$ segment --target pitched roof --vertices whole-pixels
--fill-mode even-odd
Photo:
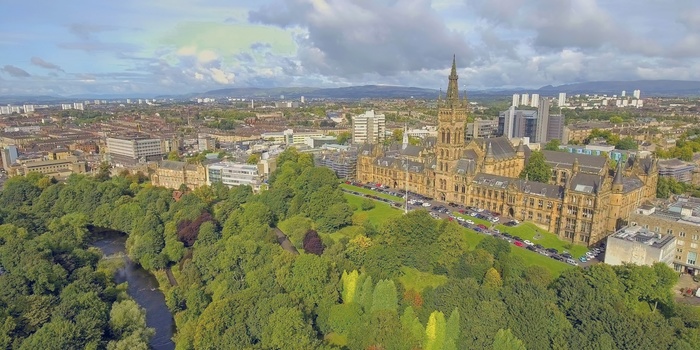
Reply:
[[[542,197],[557,199],[562,199],[564,191],[562,186],[553,185],[520,179],[482,173],[478,173],[474,178],[473,182],[483,186],[487,186],[505,190],[511,184],[521,191],[533,195],[544,196]]]
[[[493,138],[479,138],[474,140],[482,149],[486,145],[491,144],[491,149],[493,153],[495,159],[511,158],[515,156],[516,151],[510,141],[505,137],[497,137]]]
[[[574,175],[568,182],[568,188],[573,191],[579,192],[590,193],[598,193],[603,182],[604,176],[579,172]]]
[[[607,157],[582,154],[575,154],[566,152],[543,150],[542,152],[548,165],[554,168],[566,168],[571,169],[575,160],[578,159],[579,163],[580,171],[592,173],[600,173],[607,163]]]

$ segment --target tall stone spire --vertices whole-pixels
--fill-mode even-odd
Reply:
[[[404,149],[404,150],[408,147],[409,143],[409,139],[407,131],[408,131],[407,124],[405,124],[404,128],[402,144],[402,149]]]
[[[452,64],[451,73],[449,77],[449,81],[447,91],[446,102],[448,107],[458,107],[459,105],[458,77],[456,69],[456,56],[453,55],[453,60]]]
[[[622,161],[621,158],[618,162],[615,173],[613,181],[613,185],[622,185],[623,183],[622,165]]]

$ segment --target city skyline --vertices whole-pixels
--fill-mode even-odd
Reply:
[[[141,94],[178,94],[232,87],[308,86],[321,87],[378,84],[440,88],[455,53],[462,84],[472,89],[535,87],[584,81],[654,79],[700,80],[700,5],[689,0],[680,0],[672,7],[661,1],[635,2],[627,0],[607,4],[600,0],[473,1],[459,0],[357,1],[311,0],[264,0],[253,5],[243,0],[156,0],[145,3],[134,0],[104,3],[77,0],[67,5],[49,1],[34,0],[10,3],[4,6],[5,19],[0,25],[0,95]]]

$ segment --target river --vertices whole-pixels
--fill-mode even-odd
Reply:
[[[171,313],[165,303],[164,295],[158,288],[158,282],[153,275],[133,262],[124,254],[125,266],[116,273],[115,278],[116,283],[128,282],[127,292],[138,304],[146,310],[146,320],[147,326],[155,329],[155,334],[150,343],[151,347],[155,350],[170,350],[175,348],[172,338],[175,331],[175,324]],[[115,231],[105,233],[100,233],[99,238],[91,244],[100,249],[107,256],[125,252],[126,235]]]

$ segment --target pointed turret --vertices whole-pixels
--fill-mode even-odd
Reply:
[[[519,154],[523,154],[524,156],[525,151],[524,144],[522,139],[520,139],[520,141],[518,145],[516,150],[516,154],[521,155]]]
[[[408,131],[407,126],[407,124],[405,124],[404,128],[402,144],[402,149],[404,149],[405,150],[409,144],[409,140],[407,132]]]
[[[572,167],[572,172],[574,173],[578,173],[580,169],[580,165],[578,159],[579,158],[575,158]]]
[[[613,193],[617,192],[618,193],[622,193],[623,187],[623,178],[622,161],[620,160],[617,164],[612,184],[612,189]]]
[[[453,59],[451,71],[449,78],[446,101],[448,107],[458,107],[460,104],[459,98],[458,83],[458,77],[456,67],[456,56],[453,56]]]
[[[491,143],[490,141],[487,146],[486,153],[486,158],[494,158],[494,155]]]

